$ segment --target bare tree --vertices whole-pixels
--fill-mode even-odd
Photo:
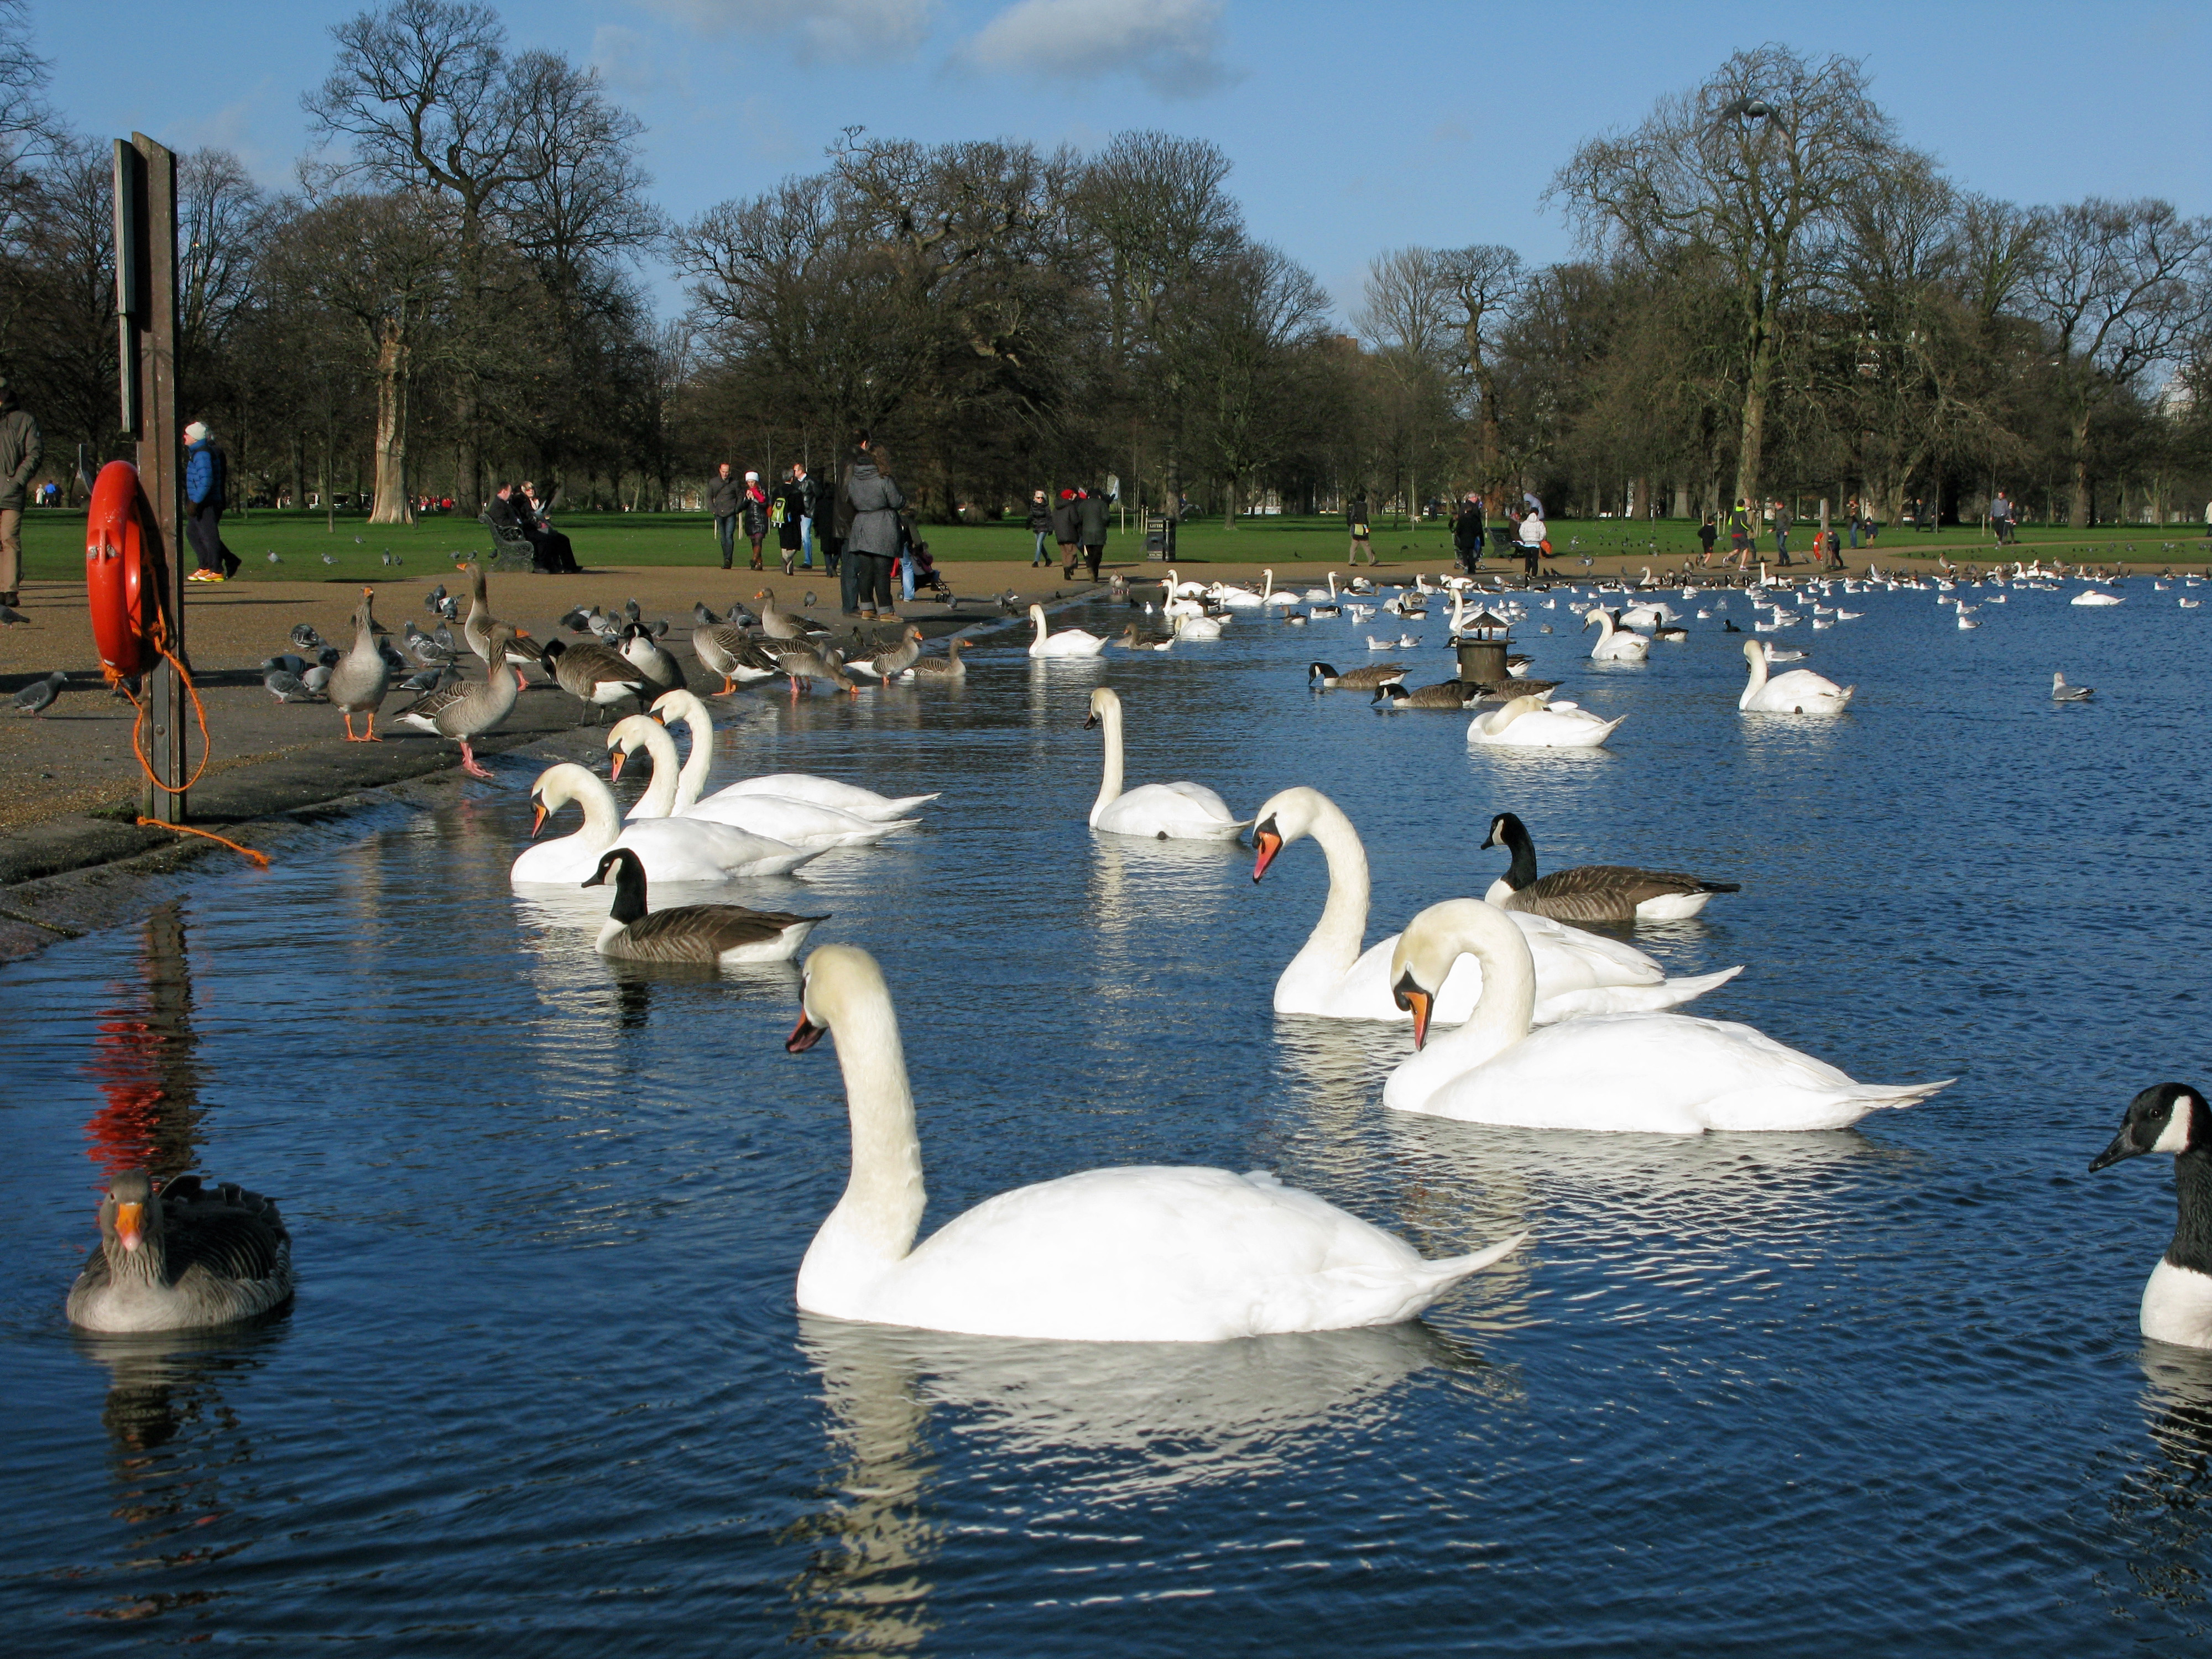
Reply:
[[[1586,142],[1556,177],[1553,186],[1595,243],[1656,265],[1668,248],[1692,242],[1707,248],[1729,272],[1738,314],[1741,389],[1736,495],[1747,501],[1762,499],[1763,441],[1775,368],[1789,321],[1819,263],[1816,239],[1832,224],[1850,186],[1869,170],[1888,163],[1893,149],[1890,123],[1872,101],[1860,62],[1835,56],[1814,64],[1777,44],[1733,56],[1712,78],[1690,94],[1665,97],[1636,131]]]

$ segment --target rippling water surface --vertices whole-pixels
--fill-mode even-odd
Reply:
[[[737,895],[836,915],[817,937],[861,943],[884,959],[908,1041],[935,1224],[997,1190],[1098,1164],[1163,1161],[1270,1169],[1441,1255],[1528,1227],[1533,1245],[1407,1328],[1189,1347],[1023,1344],[835,1325],[795,1315],[794,1269],[846,1174],[842,1094],[830,1050],[787,1056],[797,975],[641,974],[605,965],[588,944],[601,894],[517,899],[504,876],[527,824],[524,765],[443,811],[337,830],[263,873],[218,873],[148,918],[0,971],[7,1457],[0,1465],[1,1613],[23,1652],[343,1640],[353,1653],[711,1654],[802,1648],[995,1655],[1511,1651],[2197,1651],[2212,1627],[2212,1359],[2143,1342],[2135,1301],[2172,1224],[2163,1159],[2083,1173],[2137,1088],[2202,1075],[2207,932],[2205,627],[2142,580],[2112,611],[2020,592],[1963,635],[1927,593],[1864,596],[1863,622],[1789,638],[1859,698],[1839,721],[1741,718],[1741,640],[1706,630],[1643,668],[1596,668],[1540,609],[1518,636],[1589,708],[1632,717],[1599,755],[1469,753],[1464,722],[1303,690],[1305,660],[1366,661],[1357,626],[1240,620],[1219,645],[1036,666],[1003,641],[976,651],[965,689],[735,703],[716,775],[806,769],[898,793],[941,788],[920,834]],[[1744,882],[1699,921],[1638,933],[1680,972],[1749,964],[1695,1011],[1748,1020],[1871,1081],[1959,1076],[1933,1103],[1838,1133],[1675,1139],[1498,1130],[1385,1114],[1379,1087],[1407,1033],[1272,1016],[1269,988],[1316,917],[1326,884],[1317,848],[1295,846],[1256,889],[1247,850],[1101,840],[1085,829],[1098,748],[1079,722],[1101,679],[1127,700],[1133,780],[1195,777],[1247,811],[1279,787],[1310,782],[1346,806],[1371,849],[1379,933],[1436,898],[1481,892],[1504,860],[1478,848],[1493,811],[1517,811],[1547,863],[1649,862]],[[93,1227],[100,1162],[151,1146],[156,1163],[242,1181],[283,1200],[302,1280],[295,1310],[262,1329],[192,1342],[95,1340],[70,1332],[61,1302]],[[2103,688],[2093,707],[2053,708],[2051,670]],[[1447,674],[1434,622],[1414,681]]]

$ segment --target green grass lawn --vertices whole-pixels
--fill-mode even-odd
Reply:
[[[430,519],[411,526],[369,526],[362,517],[338,517],[334,534],[320,514],[261,511],[226,517],[224,538],[245,562],[244,577],[360,582],[391,574],[383,555],[396,554],[408,574],[441,574],[469,552],[489,550],[489,532],[465,518]],[[578,514],[557,516],[586,568],[641,565],[710,567],[720,562],[710,518],[690,514]],[[1180,562],[1343,563],[1348,548],[1345,526],[1333,517],[1244,519],[1231,528],[1212,519],[1181,526],[1177,550]],[[2031,527],[2021,532],[2022,550],[2047,550],[2070,561],[2163,563],[2206,559],[2209,547],[2200,526],[2104,527],[2081,536],[2064,529]],[[1555,554],[1571,571],[1578,555],[1619,556],[1674,563],[1697,551],[1696,526],[1679,520],[1638,523],[1553,520],[1549,526]],[[84,522],[82,512],[33,510],[24,521],[25,575],[31,580],[70,580],[82,575]],[[1033,538],[1018,520],[992,526],[924,526],[922,534],[939,561],[1029,560]],[[1988,558],[1995,550],[1985,534],[1972,527],[1951,527],[1934,535],[1893,528],[1884,532],[1874,556],[1929,555],[1940,550],[1961,561]],[[1449,528],[1440,522],[1394,527],[1386,519],[1373,526],[1373,544],[1385,561],[1449,562]],[[1134,522],[1114,534],[1107,557],[1120,563],[1141,557],[1141,535]],[[1793,550],[1802,557],[1812,532],[1793,534]],[[740,539],[738,561],[745,563],[749,550]]]

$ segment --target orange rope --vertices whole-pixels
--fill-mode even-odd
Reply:
[[[166,646],[166,628],[157,614],[148,642],[173,666],[189,696],[200,734],[201,755],[189,778],[172,790],[155,773],[143,747],[142,734],[149,710],[131,691],[124,676],[103,663],[104,678],[131,702],[136,712],[131,733],[132,750],[148,781],[163,793],[182,793],[196,785],[211,758],[211,744],[204,704],[185,665]],[[207,831],[140,816],[137,824],[201,836],[236,851],[263,869],[270,866],[268,855]]]
[[[270,860],[266,854],[208,831],[178,823],[172,823],[141,816],[135,820],[138,825],[170,830],[177,833],[194,835],[215,842],[243,855],[260,868],[270,868]]]

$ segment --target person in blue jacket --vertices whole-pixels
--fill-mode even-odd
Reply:
[[[235,575],[242,562],[221,539],[220,522],[227,496],[227,457],[206,422],[195,420],[184,429],[187,442],[185,486],[188,514],[188,534],[198,557],[198,568],[186,578],[192,582],[222,582]]]

